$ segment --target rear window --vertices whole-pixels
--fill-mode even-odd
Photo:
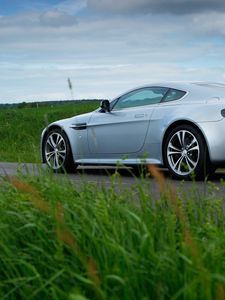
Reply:
[[[170,89],[165,96],[165,99],[164,97],[163,102],[166,102],[178,100],[183,97],[186,93],[186,92],[179,90],[174,89]]]

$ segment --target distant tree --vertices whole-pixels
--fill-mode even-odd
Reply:
[[[25,102],[21,102],[23,103],[19,103],[18,106],[19,109],[25,108],[27,105],[27,103]]]

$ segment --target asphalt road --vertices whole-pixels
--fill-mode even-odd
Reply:
[[[187,181],[183,182],[171,179],[170,178],[168,172],[165,170],[162,171],[166,179],[167,184],[175,186],[179,193],[188,193],[194,190],[197,195],[209,195],[215,197],[225,197],[225,170],[218,170],[208,182],[195,182]],[[68,176],[78,189],[83,184],[90,183],[109,188],[111,187],[112,183],[111,175],[115,174],[115,167],[95,166],[84,166],[78,168],[74,173]],[[35,164],[2,163],[0,165],[0,176],[14,176],[19,173],[26,174],[31,174],[39,177],[40,171],[46,169],[46,165]],[[137,173],[135,177],[132,173],[132,169],[126,168],[121,168],[118,171],[119,175],[114,182],[118,191],[123,187],[135,189],[136,184],[143,180]],[[156,180],[151,177],[147,177],[144,181],[145,187],[155,196],[159,195],[159,186]],[[61,174],[55,174],[59,180],[64,180],[65,175]]]

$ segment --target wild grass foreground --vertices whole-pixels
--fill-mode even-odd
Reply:
[[[71,184],[69,180],[60,181],[60,178],[46,173],[39,177],[26,177],[22,176],[5,178],[0,181],[0,299],[67,299],[74,300],[97,299],[125,299],[130,300],[143,299],[216,299],[221,300],[225,298],[225,198],[217,199],[213,197],[196,197],[196,193],[190,192],[186,195],[177,193],[173,186],[166,186],[164,179],[156,168],[150,171],[158,182],[161,193],[160,199],[154,197],[150,194],[147,181],[128,190],[124,188],[118,194],[113,186],[118,175],[113,175],[111,188],[107,189],[88,184],[80,185],[78,189]]]

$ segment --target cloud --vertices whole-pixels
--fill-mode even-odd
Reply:
[[[196,27],[195,31],[200,34],[205,35],[210,35],[216,37],[220,36],[225,37],[225,12],[211,12],[213,13],[203,14],[198,14],[194,16],[193,21],[193,27]]]
[[[55,4],[55,8],[59,10],[60,11],[64,12],[68,14],[72,14],[75,15],[86,8],[87,4],[87,0],[65,0],[67,1],[62,1],[62,2],[56,5]]]
[[[224,0],[169,0],[171,1],[165,0],[121,0],[115,3],[115,0],[88,0],[87,4],[89,9],[96,11],[107,13],[118,13],[127,14],[134,13],[132,14],[145,13],[152,13],[163,14],[165,13],[183,15],[187,14],[200,13],[211,11],[225,11],[225,4]]]
[[[42,13],[39,18],[40,24],[40,25],[47,26],[57,27],[66,26],[70,26],[76,24],[77,24],[76,18],[73,16],[67,14],[67,13],[59,11],[60,10],[55,9],[53,10],[52,10]]]
[[[75,25],[77,24],[77,21],[75,17],[64,12],[60,11],[57,9],[53,9],[47,11],[41,12],[43,11],[38,11],[26,12],[10,16],[4,16],[0,17],[0,31],[2,28],[17,27],[27,27],[28,30],[31,27],[38,27],[42,26],[47,27],[59,27]]]

